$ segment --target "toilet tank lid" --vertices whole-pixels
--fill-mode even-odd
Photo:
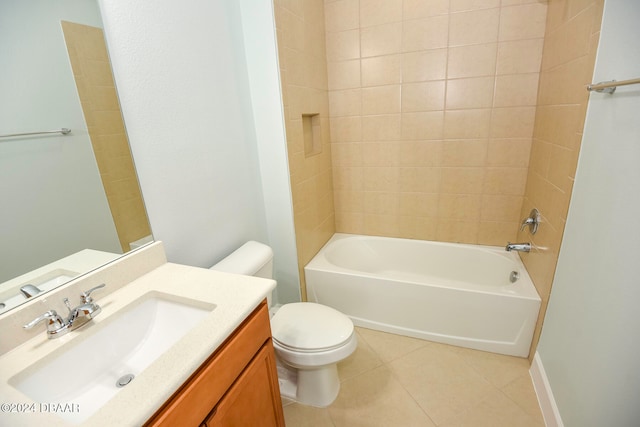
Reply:
[[[249,241],[240,247],[216,264],[211,267],[211,269],[225,272],[246,275],[253,275],[273,259],[273,251],[269,246],[256,241]]]

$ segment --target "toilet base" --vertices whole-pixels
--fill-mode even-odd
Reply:
[[[323,366],[313,369],[297,369],[287,366],[278,359],[278,377],[280,392],[283,397],[290,399],[305,405],[323,408],[328,406],[335,401],[339,392],[340,384],[336,363]]]
[[[297,372],[293,369],[288,368],[282,364],[282,362],[278,359],[276,359],[277,365],[277,373],[280,392],[281,396],[288,399],[296,401],[297,385]]]

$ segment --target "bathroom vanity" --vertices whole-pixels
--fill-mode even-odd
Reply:
[[[271,280],[237,275],[168,263],[161,243],[156,242],[103,267],[0,317],[0,395],[5,405],[0,413],[0,425],[22,426],[127,425],[165,426],[220,426],[243,425],[284,426],[266,298],[276,284]],[[48,339],[43,325],[26,331],[21,326],[52,308],[62,315],[68,311],[62,301],[65,297],[75,304],[81,292],[102,283],[107,285],[92,294],[102,313],[87,324],[58,338]],[[130,377],[122,388],[115,385]]]
[[[268,309],[265,301],[254,311],[232,335],[193,375],[159,411],[147,422],[144,426],[162,426],[191,425],[204,427],[253,426],[276,427],[285,425],[279,390],[274,351],[271,339]]]

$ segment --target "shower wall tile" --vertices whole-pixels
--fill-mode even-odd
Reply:
[[[482,198],[481,213],[481,220],[486,221],[508,221],[512,218],[516,218],[519,214],[522,204],[522,196],[516,195],[489,195],[485,194]]]
[[[470,139],[485,138],[490,135],[492,110],[488,109],[452,110],[447,110],[445,114],[444,129],[444,135],[445,139]]]
[[[399,152],[399,165],[402,167],[417,167],[421,166],[426,167],[433,167],[438,166],[441,164],[443,156],[443,141],[435,140],[431,141],[404,141],[398,144]]]
[[[483,76],[491,76],[495,75],[496,65],[497,43],[484,44],[455,47],[449,48],[449,55],[447,67],[447,78],[459,78]]]
[[[501,8],[500,14],[499,41],[520,40],[545,37],[545,28],[547,9],[546,3],[533,3]]]
[[[358,30],[349,30],[333,33],[327,33],[326,48],[328,61],[340,61],[350,59],[358,59],[360,55],[360,34]]]
[[[507,41],[498,43],[497,62],[496,66],[498,75],[525,73],[537,73],[540,71],[543,47],[543,39],[539,38],[525,40]]]
[[[534,354],[539,336],[551,289],[570,200],[580,147],[588,96],[585,86],[591,82],[601,22],[604,0],[563,0],[549,3],[544,46],[529,168],[520,216],[525,218],[534,206],[542,213],[543,222],[535,236],[531,236],[526,230],[518,233],[518,241],[532,241],[533,251],[521,256],[542,299],[542,306],[535,332],[530,357]],[[535,14],[537,5],[522,6]]]
[[[440,186],[442,172],[442,168],[430,167],[408,167],[404,168],[400,168],[398,182],[402,191],[418,193],[438,194]]]
[[[362,57],[369,57],[393,54],[401,52],[402,36],[402,25],[398,22],[382,25],[372,27],[362,28],[360,32],[361,41],[360,46],[360,52]]]
[[[331,90],[347,89],[360,87],[361,82],[360,78],[361,74],[361,68],[360,59],[355,60],[330,62],[327,64],[328,82],[328,88]],[[295,79],[293,79],[292,84],[296,83]]]
[[[445,95],[445,80],[439,81],[430,81],[415,83],[402,84],[402,112],[438,111],[444,109]],[[363,105],[365,105],[365,101],[363,97]]]
[[[336,117],[331,119],[330,124],[330,136],[332,142],[361,142],[362,138],[362,117],[358,116],[351,116],[347,117]]]
[[[442,168],[441,189],[440,187],[441,192],[448,194],[483,194],[483,181],[485,176],[485,172],[484,168],[471,168],[468,167],[464,168]]]
[[[363,166],[362,144],[334,143],[332,145],[332,166],[335,168],[345,166]]]
[[[327,33],[332,32],[356,29],[359,29],[359,8],[360,10],[359,0],[337,0],[339,1],[325,3],[324,9],[325,21],[325,28]],[[277,6],[279,0],[275,0]],[[277,21],[275,25],[279,25]]]
[[[473,194],[447,194],[441,193],[439,199],[439,217],[444,218],[458,220],[475,221],[480,215],[482,204],[482,196]]]
[[[525,189],[528,170],[525,168],[487,168],[483,188],[483,194],[502,195],[522,195]]]
[[[399,164],[399,156],[395,146],[397,142],[376,142],[374,143],[370,143],[362,144],[361,150],[362,154],[362,164],[366,167],[382,166],[389,167],[394,167],[394,171]]]
[[[516,238],[529,163],[541,64],[546,5],[538,0],[340,0],[325,2],[325,21],[329,78],[329,100],[336,230],[340,232],[374,234],[459,242],[502,245]],[[554,165],[554,174],[570,161],[570,156],[563,156]],[[548,82],[547,97],[551,98],[556,87]]]
[[[479,234],[480,223],[474,220],[468,221],[447,218],[445,219],[439,219],[437,224],[435,238],[433,240],[449,242],[455,242],[472,244],[477,242]]]
[[[484,9],[495,8],[500,6],[500,0],[451,0],[451,12],[458,12],[471,11],[475,10]]]
[[[449,28],[449,21],[447,15],[436,16],[415,20],[407,20],[402,22],[402,52],[418,51],[430,49],[443,48],[447,47],[447,36]]]
[[[505,6],[521,5],[522,4],[540,3],[540,0],[502,0],[502,5]],[[554,3],[556,2],[551,2]]]
[[[403,0],[360,0],[360,24],[361,28],[364,28],[377,25],[402,21],[402,4]]]
[[[492,75],[491,77],[480,77],[464,79],[453,79],[447,81],[446,107],[448,110],[467,109],[473,109],[490,108],[493,104],[495,79]]]
[[[402,54],[402,81],[403,83],[445,79],[447,74],[447,49],[435,49],[406,53]]]
[[[518,167],[528,168],[530,163],[531,143],[531,138],[515,138],[513,139],[491,139],[488,144],[487,159],[487,166]]]
[[[438,201],[438,195],[434,193],[400,193],[399,206],[399,214],[412,217],[428,217],[433,218],[437,217]]]
[[[102,29],[65,21],[61,23],[78,92],[101,179],[122,250],[126,252],[130,250],[129,244],[152,233],[148,221],[132,158],[113,78]]]
[[[478,233],[478,240],[485,242],[486,245],[499,246],[503,246],[512,238],[512,234],[511,230],[518,228],[521,224],[517,222],[483,221],[481,220]]]
[[[366,167],[362,169],[363,183],[363,190],[366,192],[374,192],[378,191],[391,192],[398,192],[399,176],[399,170],[394,167],[382,166],[384,167]]]
[[[498,34],[500,19],[500,8],[493,8],[493,9],[456,13],[450,14],[450,23],[449,46],[454,46],[467,45],[496,42],[498,39]]]
[[[361,137],[360,118],[351,114],[361,114],[360,73],[360,41],[358,0],[343,0],[326,4],[321,0],[307,0],[303,2],[287,0],[274,0],[275,16],[288,152],[298,259],[302,297],[306,300],[306,290],[303,267],[335,232],[335,203],[334,190],[349,188],[359,189],[356,174],[334,174],[331,167],[334,156],[330,143],[333,137],[338,141],[358,141]],[[302,114],[318,114],[320,126],[320,150],[311,154],[306,154],[303,146]],[[330,38],[325,35],[325,13],[331,17],[332,31]],[[330,103],[334,113],[340,116],[334,121],[329,121]],[[333,90],[330,99],[329,88]]]
[[[443,111],[434,111],[430,112],[407,112],[402,114],[402,127],[401,134],[403,140],[440,140],[443,136],[444,116]]]
[[[535,106],[529,107],[493,108],[491,122],[491,131],[490,136],[494,138],[532,137],[535,119]]]
[[[362,112],[362,90],[358,88],[359,89],[337,90],[329,92],[329,111],[331,117],[350,116],[359,116]]]
[[[401,55],[387,55],[383,56],[362,59],[362,64],[361,68],[362,76],[362,87],[366,87],[401,83],[402,79],[401,62]]]
[[[446,15],[449,11],[449,0],[404,0],[402,5],[403,7],[403,16],[407,19],[415,19],[438,15]]]
[[[361,96],[362,115],[377,115],[397,113],[401,112],[401,85],[390,85],[386,86],[380,86],[361,89]]]
[[[366,142],[385,141],[399,140],[401,133],[401,118],[400,114],[390,114],[386,115],[366,116],[362,116],[362,140]]]
[[[488,139],[464,139],[462,140],[448,140],[443,142],[443,148],[441,165],[447,167],[482,167],[486,164],[486,160],[488,145]]]
[[[537,97],[538,73],[531,73],[527,74],[507,75],[495,77],[495,88],[494,107],[501,107],[535,106]]]

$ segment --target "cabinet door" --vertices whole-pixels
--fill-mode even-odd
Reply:
[[[278,383],[274,352],[271,340],[268,340],[213,411],[205,422],[207,427],[284,427],[284,418]]]
[[[267,342],[270,344],[270,333],[269,317],[266,302],[263,302],[228,339],[191,377],[144,425],[146,427],[173,427],[177,426],[200,427],[203,419],[207,418],[213,408],[217,406]],[[273,366],[273,375],[277,375]]]

